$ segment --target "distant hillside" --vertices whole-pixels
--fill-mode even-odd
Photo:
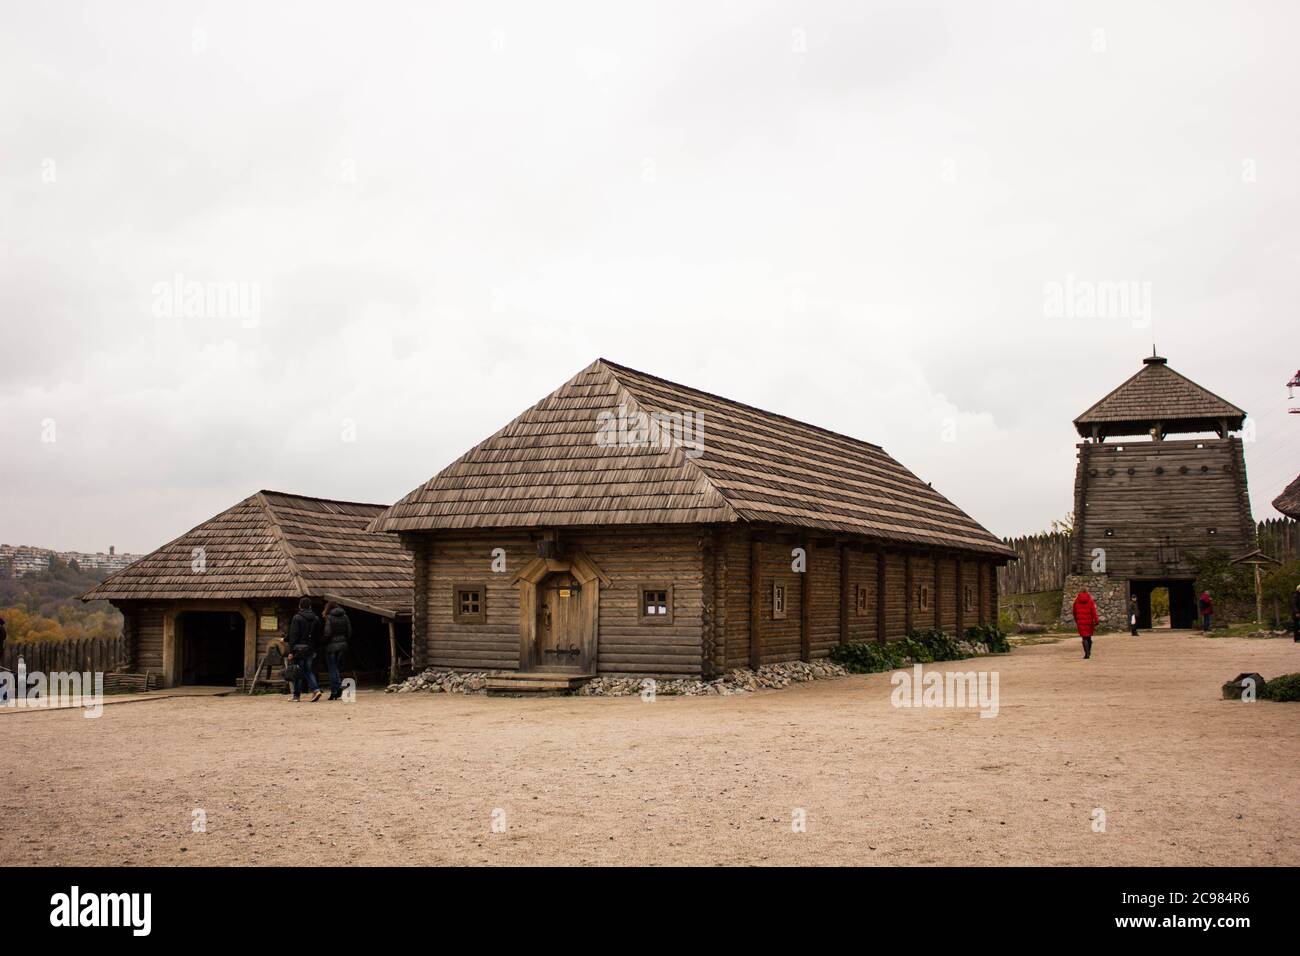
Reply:
[[[18,577],[0,579],[0,618],[4,618],[8,640],[112,639],[122,634],[122,616],[106,602],[82,603],[78,597],[108,575],[104,570],[87,571],[54,556],[48,570],[32,572]]]

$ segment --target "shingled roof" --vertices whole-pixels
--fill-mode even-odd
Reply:
[[[1273,507],[1283,514],[1300,521],[1300,476],[1296,477],[1272,503]]]
[[[1223,420],[1227,420],[1230,430],[1241,429],[1246,412],[1169,368],[1166,358],[1154,355],[1143,360],[1143,368],[1096,403],[1073,421],[1081,437],[1090,437],[1095,425],[1103,437],[1147,434],[1158,422],[1166,433],[1185,433],[1217,430]]]
[[[410,614],[412,606],[412,559],[393,537],[367,532],[368,524],[385,509],[383,505],[336,501],[263,490],[252,495],[111,576],[83,596],[83,600],[170,599],[242,599],[295,598],[305,595],[333,600],[350,607],[391,616]],[[203,571],[194,570],[195,552],[202,548]]]
[[[1011,551],[979,524],[877,446],[599,359],[380,515],[371,528],[392,532],[480,528],[591,526],[672,523],[761,522],[862,535],[878,541],[934,546],[1005,556]],[[693,416],[702,426],[697,447],[688,431],[673,442],[604,441],[620,413],[635,425],[639,416]]]

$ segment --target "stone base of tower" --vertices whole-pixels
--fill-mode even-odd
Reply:
[[[1086,589],[1092,596],[1097,606],[1101,621],[1100,628],[1120,630],[1128,628],[1128,581],[1097,574],[1069,574],[1065,581],[1062,594],[1061,623],[1073,625],[1072,605],[1079,592]]]

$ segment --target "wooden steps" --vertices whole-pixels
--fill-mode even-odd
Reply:
[[[591,679],[592,675],[577,675],[549,672],[503,672],[486,678],[486,693],[490,696],[556,696],[567,695]]]

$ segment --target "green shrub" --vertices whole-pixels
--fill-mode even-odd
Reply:
[[[922,664],[962,659],[966,656],[953,638],[938,628],[921,631],[913,631],[903,640],[884,643],[875,641],[855,642],[837,646],[831,650],[830,659],[854,673],[872,673],[895,669],[903,666],[906,660]],[[968,628],[965,640],[985,645],[991,652],[1004,653],[1010,650],[1006,635],[994,625]]]
[[[1007,636],[999,627],[992,625],[976,625],[967,629],[965,638],[968,642],[984,644],[991,653],[1008,653],[1011,649]]]
[[[902,666],[905,654],[900,646],[901,642],[885,643],[871,642],[855,642],[839,645],[832,649],[830,656],[831,660],[843,666],[852,673],[872,673],[895,669]]]
[[[1292,673],[1266,681],[1260,693],[1261,698],[1281,702],[1295,702],[1300,701],[1300,673]]]
[[[913,631],[903,643],[909,648],[909,656],[921,663],[962,659],[963,655],[955,640],[941,630],[932,628],[924,631]]]

